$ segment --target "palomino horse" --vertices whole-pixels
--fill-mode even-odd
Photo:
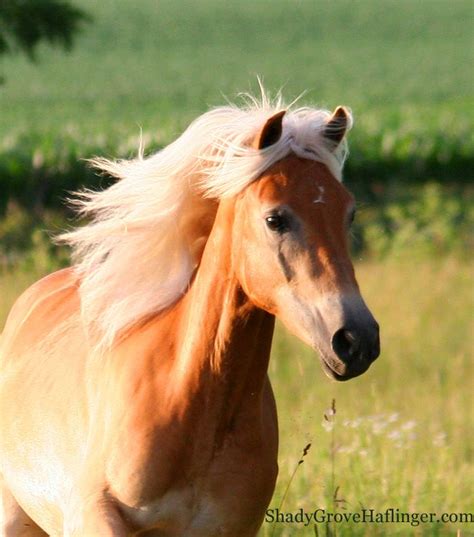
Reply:
[[[379,353],[378,326],[360,295],[348,253],[347,234],[354,212],[354,200],[341,183],[341,172],[346,150],[345,134],[351,123],[350,113],[341,106],[332,114],[308,107],[286,112],[266,102],[218,108],[199,117],[175,142],[151,157],[117,162],[95,159],[95,166],[120,179],[104,192],[83,192],[76,203],[91,222],[63,236],[74,248],[75,266],[50,275],[33,285],[15,302],[1,338],[1,418],[2,536],[39,536],[122,537],[136,535],[168,537],[256,536],[273,493],[277,472],[278,429],[275,402],[267,373],[275,316],[319,354],[327,375],[343,381],[364,373]]]

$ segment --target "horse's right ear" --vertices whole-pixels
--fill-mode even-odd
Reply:
[[[282,133],[282,121],[286,111],[280,111],[268,119],[260,132],[256,137],[253,144],[253,147],[260,150],[270,146],[277,142],[280,138]]]
[[[324,127],[323,135],[337,146],[341,142],[345,135],[352,125],[352,116],[346,107],[342,106],[338,106]]]

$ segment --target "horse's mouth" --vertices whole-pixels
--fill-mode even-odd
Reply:
[[[342,382],[351,379],[354,375],[348,374],[347,371],[343,373],[336,370],[335,365],[332,365],[332,360],[327,354],[321,347],[322,346],[316,343],[313,347],[314,349],[320,357],[322,368],[326,375],[331,379]],[[345,367],[345,366],[341,361],[341,366]]]
[[[320,352],[322,365],[324,371],[328,377],[340,382],[347,381],[360,375],[367,371],[369,367],[370,363],[363,362],[359,362],[359,366],[356,368],[346,368],[346,371],[343,373],[338,372],[335,368],[331,363],[329,359]]]

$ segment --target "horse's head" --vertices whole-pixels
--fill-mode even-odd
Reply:
[[[233,249],[234,269],[244,290],[254,304],[280,318],[288,329],[320,353],[325,371],[336,380],[346,380],[364,373],[380,353],[379,327],[361,296],[349,255],[348,240],[349,229],[354,216],[354,198],[330,172],[326,166],[316,161],[289,155],[273,165],[237,197],[233,230]],[[348,116],[343,108],[338,108],[327,124],[324,134],[328,139],[328,146],[336,147],[343,139],[347,126]],[[283,112],[269,119],[255,141],[256,148],[262,149],[277,142],[281,134]]]

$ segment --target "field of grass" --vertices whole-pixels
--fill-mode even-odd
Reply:
[[[301,508],[309,513],[318,508],[334,509],[332,496],[336,487],[340,487],[337,496],[345,501],[338,504],[338,512],[356,512],[363,507],[382,511],[393,506],[403,512],[472,513],[472,484],[474,480],[474,461],[473,370],[472,357],[474,325],[473,321],[472,264],[449,258],[434,262],[395,261],[358,264],[357,271],[363,294],[381,325],[382,355],[365,375],[348,383],[335,383],[326,378],[320,368],[318,358],[306,347],[280,329],[274,348],[270,371],[277,398],[281,436],[281,457],[279,482],[271,507],[278,507],[285,488],[306,444],[312,444],[290,487],[282,511],[294,512]],[[338,536],[412,535],[439,536],[456,535],[456,529],[462,529],[461,535],[474,535],[473,525],[464,524],[410,526],[406,524],[340,524],[335,527]],[[305,529],[301,526],[276,524],[274,536],[316,535],[312,525]],[[323,416],[331,406],[332,399],[336,400],[336,413],[332,431]],[[272,524],[265,524],[262,536],[272,536]],[[319,536],[329,535],[325,526],[319,524]],[[334,480],[332,480],[332,453],[334,453]]]
[[[103,186],[105,180],[94,177],[81,160],[95,154],[125,157],[135,154],[141,127],[149,151],[172,141],[196,115],[245,91],[257,92],[257,74],[272,93],[282,87],[288,102],[307,89],[300,102],[332,108],[345,103],[354,111],[355,124],[350,136],[351,153],[345,174],[347,186],[357,194],[360,207],[355,225],[354,249],[361,288],[382,329],[382,355],[367,374],[348,383],[335,384],[323,375],[317,357],[280,327],[277,332],[270,369],[278,405],[281,436],[279,481],[270,507],[278,507],[306,444],[312,445],[290,484],[281,511],[325,509],[352,512],[364,507],[382,511],[390,507],[408,512],[460,513],[472,510],[474,473],[472,266],[467,249],[473,246],[474,99],[472,85],[474,4],[468,0],[357,0],[264,0],[235,2],[151,0],[75,0],[92,17],[70,55],[44,46],[35,65],[18,56],[0,59],[0,73],[6,80],[0,87],[0,328],[13,301],[28,284],[69,261],[65,252],[52,247],[48,235],[71,223],[60,203],[67,191],[83,185]],[[392,525],[351,524],[307,526],[265,523],[260,537],[319,536],[422,536],[474,535],[468,524]],[[337,413],[324,420],[334,398]]]
[[[473,54],[470,42],[473,4],[465,0],[424,2],[362,0],[355,5],[351,0],[293,1],[286,0],[225,2],[215,0],[176,2],[169,0],[142,0],[139,5],[129,0],[76,0],[75,4],[91,14],[94,22],[85,28],[72,55],[65,55],[60,51],[43,50],[37,67],[17,58],[3,60],[3,69],[7,82],[1,92],[0,134],[20,130],[58,133],[63,129],[97,136],[136,135],[138,124],[168,141],[176,129],[209,106],[223,103],[223,94],[233,98],[237,92],[256,87],[255,77],[258,73],[272,90],[283,85],[287,96],[293,97],[308,89],[307,100],[331,107],[343,103],[353,107],[362,122],[366,114],[383,122],[394,123],[399,114],[414,112],[410,125],[419,121],[450,128],[446,114],[458,113],[467,125],[472,78],[468,66]]]

